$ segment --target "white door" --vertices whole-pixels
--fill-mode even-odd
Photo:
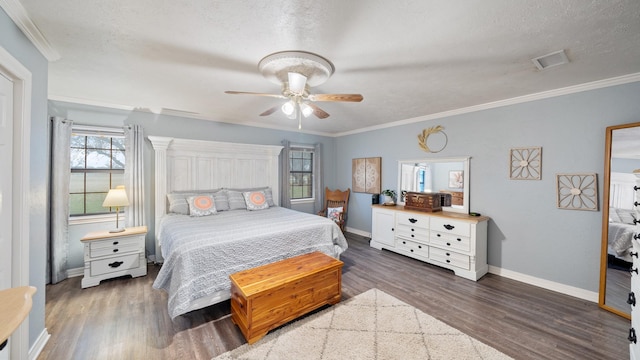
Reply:
[[[11,287],[12,279],[12,181],[12,162],[13,156],[12,152],[13,144],[13,82],[6,77],[0,72],[0,169],[9,169],[9,171],[3,171],[0,177],[0,250],[0,289],[6,289]],[[9,359],[10,349],[10,343],[6,348],[0,351],[0,360]]]

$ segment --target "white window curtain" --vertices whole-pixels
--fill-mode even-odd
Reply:
[[[314,213],[318,213],[324,209],[324,188],[322,168],[322,143],[318,143],[314,145],[314,160],[313,164],[314,180],[314,191],[315,195],[314,208]]]
[[[51,154],[51,180],[50,223],[49,252],[49,264],[47,276],[47,282],[55,284],[67,278],[68,240],[69,236],[68,221],[70,212],[69,203],[70,161],[70,143],[73,121],[53,116],[52,121]]]
[[[280,195],[281,199],[280,202],[280,206],[287,208],[291,208],[291,201],[289,185],[290,171],[290,143],[287,139],[282,141],[283,148],[280,154]]]
[[[125,208],[126,227],[143,226],[145,222],[144,199],[144,160],[143,156],[144,142],[143,128],[139,125],[129,125],[124,127],[125,141],[125,169],[124,173],[125,181],[125,186],[130,205]]]

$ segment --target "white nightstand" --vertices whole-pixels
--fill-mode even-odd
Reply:
[[[128,275],[135,277],[143,276],[147,274],[147,269],[145,255],[145,236],[147,232],[147,226],[127,228],[124,232],[115,233],[111,233],[107,231],[90,232],[80,240],[84,243],[84,277],[81,284],[82,288],[99,285],[100,281],[107,279]]]

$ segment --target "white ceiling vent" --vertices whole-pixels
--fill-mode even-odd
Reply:
[[[536,66],[540,70],[544,70],[548,68],[569,63],[569,60],[564,50],[560,50],[549,54],[532,59],[532,61]]]

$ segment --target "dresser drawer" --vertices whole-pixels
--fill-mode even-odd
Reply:
[[[432,245],[455,250],[460,251],[469,252],[471,248],[470,243],[470,238],[468,237],[451,234],[444,233],[437,231],[431,231],[430,242]]]
[[[429,257],[429,247],[426,245],[408,240],[397,238],[396,241],[396,248],[401,249],[401,250],[427,258]]]
[[[466,270],[470,270],[470,257],[466,255],[460,254],[451,251],[430,247],[429,259],[442,263],[452,265],[459,268]]]
[[[397,227],[403,225],[409,226],[409,227],[425,229],[429,229],[429,216],[418,215],[411,213],[404,212],[397,214],[396,219],[396,223]]]
[[[138,252],[143,251],[144,241],[144,237],[139,236],[137,237],[131,237],[119,238],[97,241],[92,241],[89,245],[90,249],[89,253],[91,258],[95,258],[109,255],[125,253]]]
[[[429,240],[429,233],[428,229],[413,226],[403,225],[396,225],[396,235],[403,238],[415,240],[420,241],[426,244]]]
[[[140,267],[140,255],[136,253],[128,255],[104,259],[92,261],[90,265],[91,276],[96,276],[115,272],[128,270]]]
[[[471,234],[471,224],[464,221],[454,220],[446,218],[436,217],[435,216],[431,218],[431,222],[430,229],[436,231],[443,233],[447,233],[469,237]]]

